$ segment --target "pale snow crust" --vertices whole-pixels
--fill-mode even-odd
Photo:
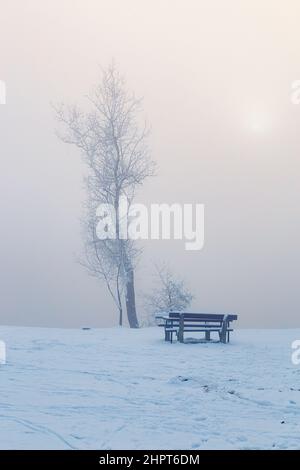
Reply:
[[[291,363],[291,341],[300,338],[300,330],[241,330],[233,332],[231,344],[172,344],[163,342],[163,331],[157,327],[138,330],[120,329],[65,330],[56,329],[1,327],[0,338],[7,343],[7,365],[0,365],[0,449],[300,449],[300,367]]]

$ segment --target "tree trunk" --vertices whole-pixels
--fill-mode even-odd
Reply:
[[[128,321],[130,328],[139,328],[139,326],[136,311],[135,293],[134,276],[134,272],[131,260],[126,252],[126,247],[124,247],[124,240],[120,238],[119,212],[119,192],[117,192],[117,196],[115,200],[114,204],[116,215],[116,237],[119,242],[119,249],[121,253],[120,255],[123,260],[123,264],[125,275],[126,284],[125,289],[126,306]]]
[[[119,309],[119,326],[122,326],[123,322],[123,314],[122,309]]]
[[[123,324],[123,313],[122,300],[120,292],[119,283],[119,273],[118,271],[117,282],[117,297],[119,312],[119,326],[122,326]]]
[[[134,272],[132,266],[129,266],[129,269],[127,270],[126,277],[126,293],[125,291],[126,299],[126,303],[127,315],[130,328],[139,328],[139,326],[136,311],[135,293],[134,278]]]

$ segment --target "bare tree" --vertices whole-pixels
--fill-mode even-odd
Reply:
[[[116,242],[112,240],[100,240],[97,238],[96,231],[95,215],[94,211],[87,210],[83,221],[85,240],[85,249],[84,258],[79,260],[80,264],[87,268],[89,273],[93,276],[102,279],[106,284],[108,290],[119,312],[119,325],[122,326],[123,322],[123,309],[122,298],[124,290],[124,283],[122,277],[122,266],[121,259],[118,255],[118,246]]]
[[[119,311],[119,324],[123,322],[122,296],[124,292],[128,320],[130,327],[137,328],[138,322],[136,310],[134,272],[138,251],[133,241],[120,238],[119,210],[120,198],[125,196],[129,203],[129,208],[134,198],[137,187],[141,185],[147,177],[154,174],[154,165],[150,158],[147,143],[148,130],[146,126],[140,127],[138,118],[142,103],[126,90],[124,80],[112,64],[108,69],[104,70],[101,82],[87,98],[91,109],[87,112],[82,111],[76,106],[67,106],[63,104],[55,108],[58,120],[63,126],[64,132],[57,134],[63,142],[74,145],[79,148],[89,171],[86,183],[88,197],[86,206],[85,223],[85,264],[92,275],[96,276],[105,281],[108,289]],[[100,203],[112,204],[116,212],[115,229],[115,239],[98,240],[96,233],[97,219],[95,214]]]
[[[179,279],[175,274],[173,274],[168,266],[163,265],[161,266],[156,266],[156,285],[152,292],[146,297],[147,306],[151,313],[151,315],[161,312],[167,313],[171,311],[183,311],[191,304],[193,297],[183,280]]]

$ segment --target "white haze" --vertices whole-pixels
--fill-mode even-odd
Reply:
[[[155,203],[204,203],[206,212],[205,248],[198,252],[185,252],[183,242],[144,241],[144,253],[136,278],[139,308],[142,312],[143,295],[151,287],[151,264],[163,259],[186,279],[195,296],[193,311],[238,312],[241,327],[299,327],[299,247],[300,107],[292,104],[289,96],[292,81],[300,78],[299,39],[299,1],[251,0],[237,1],[195,0],[184,1],[108,0],[0,0],[0,80],[6,81],[7,105],[0,105],[1,191],[1,307],[0,324],[55,326],[108,326],[116,324],[117,317],[105,288],[75,262],[82,246],[79,220],[84,194],[82,180],[85,168],[76,150],[59,142],[54,134],[55,124],[51,102],[65,101],[83,103],[83,97],[98,79],[101,66],[105,66],[114,58],[127,80],[128,87],[144,98],[145,114],[152,127],[150,142],[153,158],[158,162],[158,175],[147,181],[136,202]]]

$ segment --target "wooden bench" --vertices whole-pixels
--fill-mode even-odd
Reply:
[[[230,327],[230,323],[238,318],[237,315],[229,314],[217,314],[197,313],[175,312],[170,312],[168,316],[162,315],[157,315],[156,318],[162,321],[159,326],[164,327],[165,335],[165,341],[173,342],[173,334],[175,333],[179,342],[184,343],[184,332],[205,332],[205,341],[211,341],[211,332],[217,332],[219,336],[219,340],[223,343],[229,342],[230,338],[230,333],[234,330]]]

